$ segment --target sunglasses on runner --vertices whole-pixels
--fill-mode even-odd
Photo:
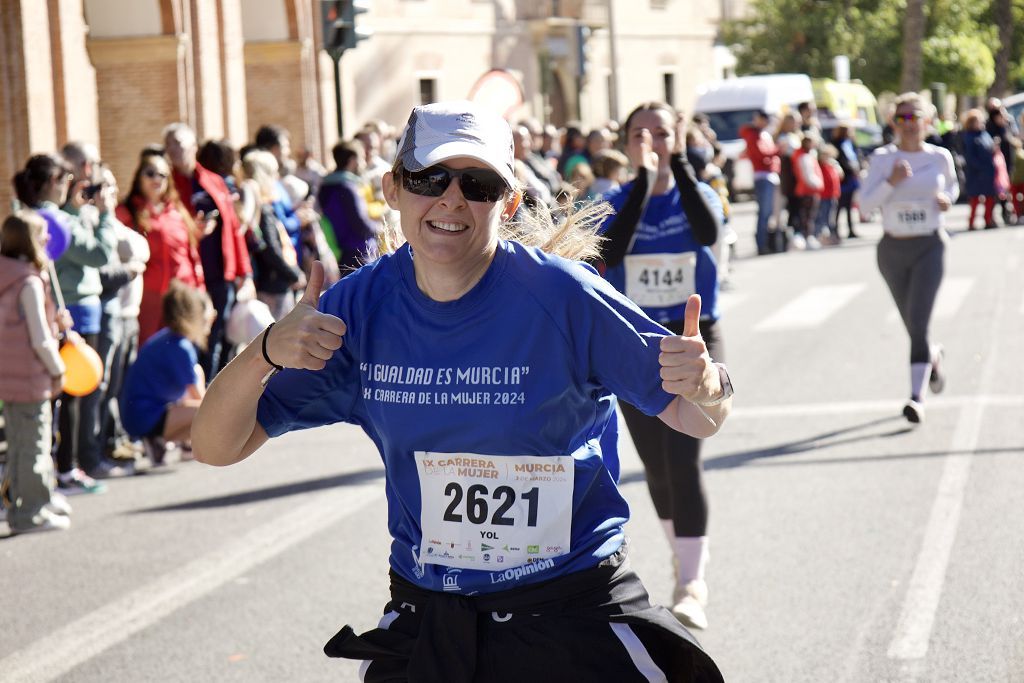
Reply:
[[[914,111],[915,112],[900,113],[894,114],[894,121],[903,122],[908,122],[921,120],[923,116],[922,112]]]
[[[419,171],[410,171],[403,168],[401,172],[402,186],[411,193],[428,197],[439,197],[444,193],[455,177],[459,180],[459,187],[466,200],[477,202],[497,202],[505,195],[509,188],[499,174],[490,169],[474,168],[457,170],[435,165]]]

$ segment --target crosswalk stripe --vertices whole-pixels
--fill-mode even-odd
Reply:
[[[723,314],[734,309],[748,298],[747,295],[730,292],[726,293],[724,292],[719,294],[718,303],[720,314]]]
[[[932,316],[932,321],[948,320],[953,318],[960,309],[974,285],[976,279],[969,277],[947,277],[943,281],[937,297]],[[887,317],[887,322],[891,323],[899,320],[898,310],[892,309]]]
[[[335,491],[322,492],[307,503],[256,528],[217,551],[197,559],[60,628],[0,661],[0,669],[6,681],[50,681],[59,678],[76,667],[164,618],[175,611],[248,571],[255,566],[284,552],[382,497],[384,489],[378,479],[367,483],[347,488],[342,495]]]
[[[814,327],[822,323],[844,306],[865,288],[864,283],[852,283],[850,284],[816,286],[809,289],[755,326],[753,331],[775,331],[793,329],[802,329]]]
[[[983,426],[985,403],[975,402],[964,406],[957,421],[950,450],[944,457],[942,473],[914,568],[909,581],[897,624],[887,651],[888,658],[911,664],[903,679],[915,681],[924,676],[923,661],[927,655],[953,547],[956,540],[966,489],[969,481],[973,453],[977,449]],[[988,333],[980,337],[985,340],[982,366],[979,375],[978,386],[983,392],[996,384],[999,335],[993,333],[1005,306],[1006,291],[997,291],[993,303],[994,312]]]

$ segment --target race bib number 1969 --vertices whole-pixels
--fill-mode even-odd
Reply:
[[[696,292],[695,281],[696,252],[685,252],[676,254],[667,253],[657,254],[632,254],[625,257],[625,274],[626,296],[642,308],[666,308],[685,304],[689,296]]]
[[[422,499],[420,562],[463,568],[490,570],[520,566],[534,560],[562,555],[570,549],[574,462],[572,456],[500,456],[422,452],[415,453]]]

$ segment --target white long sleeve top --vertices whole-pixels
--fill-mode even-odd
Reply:
[[[931,234],[944,226],[944,217],[937,200],[938,194],[943,193],[954,203],[959,194],[959,187],[952,157],[948,150],[926,143],[920,152],[905,152],[890,144],[876,150],[871,157],[867,176],[862,185],[860,193],[860,208],[865,214],[881,207],[883,228],[886,233],[899,237],[907,237]],[[909,164],[913,174],[894,186],[887,182],[896,163],[906,160]]]

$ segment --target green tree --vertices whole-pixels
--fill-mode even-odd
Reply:
[[[737,72],[742,74],[800,72],[816,77],[832,76],[832,58],[843,53],[851,59],[851,77],[860,79],[874,91],[899,91],[904,64],[904,28],[909,0],[753,0],[748,18],[725,23],[722,34],[724,42],[732,47],[738,59]],[[915,82],[916,87],[922,87],[933,81],[944,81],[952,93],[979,94],[991,83],[994,66],[993,54],[999,43],[990,3],[1003,0],[929,0],[923,3],[924,19],[920,41],[921,71]],[[1014,57],[1010,59],[1010,78],[1017,82],[1024,81],[1024,40],[1011,42]],[[1016,24],[1024,20],[1024,0],[1012,0]]]
[[[924,78],[926,83],[937,81],[945,82],[950,91],[966,95],[983,95],[992,82],[995,74],[995,63],[992,52],[984,40],[978,36],[958,34],[948,34],[940,36],[933,36],[924,41],[923,47],[924,61]]]

